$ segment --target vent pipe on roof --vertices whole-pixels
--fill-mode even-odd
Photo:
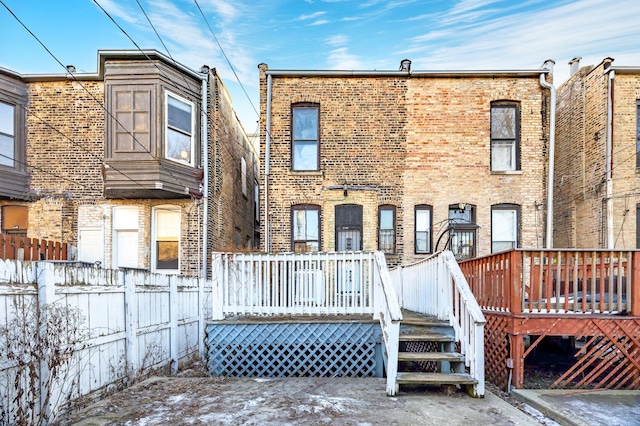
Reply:
[[[400,66],[399,70],[402,71],[410,72],[411,70],[411,60],[407,59],[403,59],[400,64]]]
[[[73,65],[67,65],[66,68],[69,73],[75,73],[77,71],[75,66]]]
[[[570,75],[572,75],[576,73],[579,70],[581,57],[575,57],[569,62],[570,68]]]

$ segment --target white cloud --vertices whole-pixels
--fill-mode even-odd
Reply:
[[[324,40],[326,43],[330,45],[337,46],[346,44],[348,41],[348,37],[344,35],[333,35]]]
[[[321,11],[311,14],[298,16],[297,20],[302,21],[307,20],[314,19],[321,16],[325,14],[327,12]]]
[[[364,69],[362,63],[357,56],[352,54],[348,52],[348,48],[344,47],[336,49],[329,52],[327,59],[329,65],[329,69],[338,70],[349,70]]]
[[[112,0],[99,0],[98,4],[114,18],[119,18],[129,23],[135,23],[138,21],[136,17],[137,13],[136,12],[128,11]]]
[[[308,25],[314,26],[325,25],[329,23],[331,21],[327,20],[318,20]]]

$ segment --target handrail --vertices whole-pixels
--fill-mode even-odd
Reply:
[[[399,345],[400,323],[402,319],[402,312],[391,281],[391,277],[389,273],[383,252],[376,252],[375,257],[378,273],[374,282],[375,288],[374,294],[376,298],[375,303],[374,317],[380,321],[384,346],[383,357],[386,369],[387,377],[386,391],[388,396],[395,396],[398,391],[397,378]]]
[[[454,328],[456,339],[460,344],[460,351],[465,357],[465,363],[469,370],[469,374],[478,381],[474,388],[476,396],[484,396],[484,328],[486,321],[478,304],[453,254],[449,251],[443,251],[411,265],[400,267],[391,273],[398,276],[395,281],[397,294],[403,308],[423,314],[436,316],[438,319],[445,320]]]

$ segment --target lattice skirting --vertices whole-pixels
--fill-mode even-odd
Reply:
[[[505,391],[508,386],[508,372],[506,368],[507,360],[511,356],[510,351],[510,336],[507,331],[510,319],[507,316],[498,314],[491,314],[484,312],[486,320],[484,340],[485,348],[485,378]]]
[[[379,324],[367,323],[282,323],[232,324],[214,323],[208,325],[206,337],[207,353],[207,362],[210,373],[216,376],[245,377],[335,377],[339,376],[366,377],[382,377],[381,338],[381,330]]]

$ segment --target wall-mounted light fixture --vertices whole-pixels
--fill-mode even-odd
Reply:
[[[348,189],[346,180],[343,184],[343,193],[344,197],[347,197],[348,195]]]

